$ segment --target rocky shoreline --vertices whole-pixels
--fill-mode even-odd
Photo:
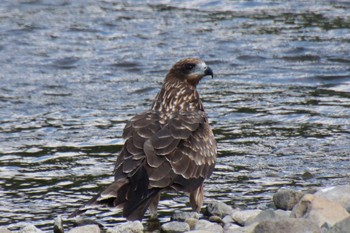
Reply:
[[[272,196],[272,208],[264,210],[257,209],[243,210],[234,208],[222,202],[216,201],[207,203],[206,209],[203,215],[192,212],[175,212],[172,217],[171,221],[161,225],[159,232],[166,233],[178,233],[182,232],[195,233],[350,233],[350,185],[345,185],[317,189],[313,191],[307,192],[296,191],[288,189],[281,189]],[[138,233],[147,232],[140,221],[117,224],[114,228],[102,229],[98,224],[90,224],[73,228],[65,232],[72,233]],[[27,223],[20,231],[20,233],[43,233],[33,225]],[[55,219],[54,233],[64,233],[61,217],[59,217]],[[0,228],[0,233],[12,233],[7,228]]]

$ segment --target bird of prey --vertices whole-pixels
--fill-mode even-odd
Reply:
[[[162,88],[156,97],[151,109],[135,116],[127,123],[123,131],[123,136],[125,143],[115,165],[114,174],[114,182],[93,198],[81,208],[72,213],[71,218],[85,211],[87,206],[96,205],[123,208],[123,216],[129,220],[141,220],[148,208],[152,216],[156,214],[161,191],[170,189],[182,192],[189,193],[192,210],[199,212],[203,202],[203,181],[211,175],[215,165],[217,150],[216,142],[198,92],[195,87],[203,77],[209,75],[213,77],[212,69],[203,61],[195,58],[188,58],[179,61],[172,67],[166,76]]]

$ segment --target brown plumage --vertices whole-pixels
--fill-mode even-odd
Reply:
[[[160,192],[167,189],[185,192],[190,194],[190,205],[196,212],[200,211],[203,201],[203,181],[210,176],[215,166],[216,154],[216,143],[196,87],[200,80],[207,75],[213,76],[213,72],[203,61],[193,58],[178,61],[170,70],[166,76],[161,90],[156,97],[151,109],[133,117],[124,128],[123,137],[126,140],[121,152],[117,159],[114,171],[115,181],[99,194],[91,199],[85,206],[75,211],[70,217],[74,217],[84,211],[86,206],[95,205],[104,205],[123,208],[123,216],[130,220],[141,220],[148,207],[152,214],[156,213]]]

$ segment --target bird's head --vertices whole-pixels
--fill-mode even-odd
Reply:
[[[203,77],[209,75],[213,77],[214,76],[213,72],[209,66],[203,61],[199,59],[195,58],[187,58],[177,62],[170,70],[166,77],[166,81],[172,79],[177,79],[188,83],[193,86],[196,86]]]

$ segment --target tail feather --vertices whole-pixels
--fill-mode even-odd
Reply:
[[[153,198],[159,193],[160,189],[151,189],[153,190],[148,190],[150,191],[147,196],[142,198],[142,199],[137,202],[133,202],[129,201],[130,202],[125,203],[123,210],[123,216],[129,220],[129,221],[140,220],[142,219],[146,211],[152,202]]]
[[[129,220],[141,220],[150,204],[151,204],[154,197],[159,193],[161,189],[157,188],[148,189],[149,181],[148,176],[146,171],[142,166],[130,177],[119,178],[111,184],[99,194],[95,196],[90,200],[83,206],[72,213],[68,218],[72,218],[83,213],[87,210],[93,206],[97,205],[111,207],[123,207],[123,216]]]
[[[121,193],[121,191],[125,190],[124,186],[128,183],[128,179],[124,178],[125,179],[120,179],[114,182],[101,192],[88,201],[88,202],[81,207],[75,210],[72,214],[67,217],[72,218],[73,218],[85,212],[93,206],[99,205],[102,206],[113,207],[117,207],[117,206],[125,201],[125,194]]]
[[[77,209],[67,217],[69,218],[73,218],[87,211],[88,210],[87,205],[88,207],[88,203],[93,203],[97,200],[98,196],[97,194],[96,196],[95,196],[91,199],[83,206]]]
[[[123,212],[123,216],[130,220],[141,220],[150,204],[153,198],[159,193],[160,189],[156,188],[149,189],[149,179],[148,174],[145,168],[142,166],[137,169],[137,170],[130,178],[130,185],[127,191],[126,196],[126,200],[128,200],[124,203]]]

